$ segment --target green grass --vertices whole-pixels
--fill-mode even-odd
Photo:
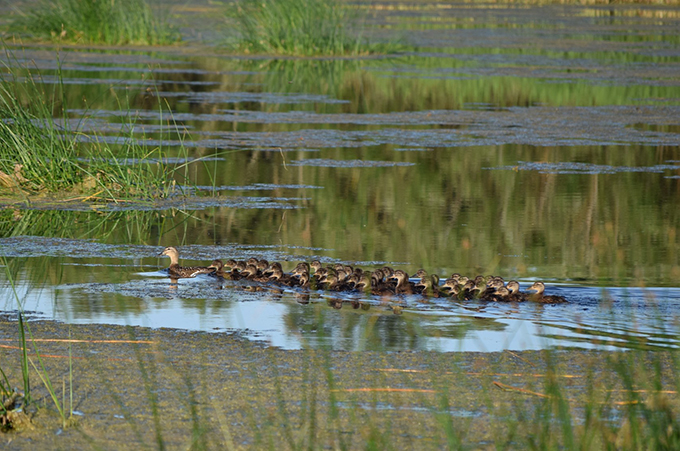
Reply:
[[[26,33],[35,38],[82,44],[132,45],[159,45],[170,44],[179,40],[179,32],[156,14],[145,0],[59,0],[53,1],[43,0],[36,6],[31,8],[29,12],[18,17],[12,24],[13,32]]]
[[[13,69],[0,82],[0,154],[0,189],[27,198],[33,195],[43,194],[76,199],[116,202],[120,200],[145,201],[167,197],[177,192],[174,176],[186,176],[186,164],[172,166],[164,163],[165,152],[162,146],[149,147],[141,144],[145,137],[139,139],[133,134],[135,119],[127,115],[123,129],[131,130],[128,135],[120,138],[116,144],[109,144],[96,134],[86,135],[79,130],[81,124],[90,118],[87,114],[76,122],[55,119],[54,116],[68,117],[67,101],[60,82],[50,93],[30,71],[19,72]],[[127,110],[124,102],[119,102],[119,109]],[[186,156],[186,148],[180,151]]]
[[[395,44],[369,44],[363,35],[361,26],[365,19],[357,8],[353,8],[341,1],[331,0],[242,0],[229,9],[229,14],[235,21],[240,37],[236,48],[247,53],[258,53],[303,56],[328,55],[354,55],[374,53],[387,53],[402,48]]]

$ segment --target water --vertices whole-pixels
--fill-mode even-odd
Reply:
[[[479,351],[541,349],[550,346],[653,349],[676,346],[680,267],[678,228],[680,224],[680,45],[676,33],[680,10],[670,6],[545,6],[522,9],[453,3],[375,10],[371,32],[377,40],[403,33],[416,49],[400,55],[353,59],[282,59],[222,56],[204,46],[193,52],[167,48],[155,51],[70,49],[60,51],[69,122],[115,143],[131,134],[167,148],[166,162],[187,163],[187,177],[200,187],[190,198],[105,205],[80,201],[27,203],[0,199],[0,247],[25,308],[39,317],[77,323],[90,322],[235,332],[285,348],[330,347],[337,349],[424,349]],[[310,293],[308,302],[300,292],[250,292],[235,288],[217,290],[206,280],[182,281],[175,289],[155,272],[168,263],[154,256],[167,245],[179,246],[187,263],[206,263],[215,258],[256,256],[290,263],[314,258],[377,267],[387,264],[413,272],[421,267],[439,274],[496,274],[520,280],[525,288],[535,279],[548,281],[548,292],[567,296],[571,303],[557,306],[464,304],[408,298],[383,303],[373,298],[360,300],[370,309],[354,309],[348,297],[340,310],[327,306],[328,293]],[[28,62],[41,71],[47,87],[56,85],[57,53],[39,46],[16,51],[17,63]],[[0,280],[4,311],[18,308],[5,275]],[[390,305],[405,304],[399,316]]]

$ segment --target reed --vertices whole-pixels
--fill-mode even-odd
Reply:
[[[235,22],[240,36],[236,47],[241,51],[248,53],[259,53],[303,56],[326,55],[354,55],[374,53],[388,53],[404,47],[394,43],[368,43],[363,33],[364,18],[358,9],[351,7],[344,2],[332,0],[244,0],[229,8],[228,13]]]
[[[8,75],[0,81],[0,179],[0,188],[25,197],[37,194],[51,194],[79,199],[113,202],[164,198],[180,192],[173,175],[186,176],[186,165],[169,165],[165,163],[165,149],[161,144],[154,146],[143,145],[144,139],[134,136],[136,121],[131,115],[123,115],[128,135],[116,139],[114,145],[96,133],[87,135],[80,130],[82,123],[90,119],[88,112],[77,121],[68,120],[68,104],[63,87],[61,70],[58,74],[59,82],[51,92],[40,82],[41,76],[25,68],[7,68]],[[130,106],[119,99],[119,110],[128,111]],[[180,154],[187,155],[186,149],[181,145]]]
[[[155,13],[145,0],[117,0],[107,1],[85,0],[63,0],[51,1],[43,0],[34,7],[30,8],[30,12],[19,16],[11,26],[15,32],[26,33],[35,38],[82,44],[132,45],[165,45],[178,41],[180,37],[178,30],[170,25],[162,17]]]

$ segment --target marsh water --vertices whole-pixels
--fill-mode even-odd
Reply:
[[[401,39],[412,47],[397,54],[377,57],[296,59],[224,54],[209,32],[201,33],[200,21],[216,16],[210,6],[181,15],[188,42],[182,46],[159,49],[54,48],[37,45],[13,45],[8,65],[28,65],[47,87],[63,82],[68,124],[113,143],[133,137],[162,148],[167,161],[185,166],[184,195],[161,201],[147,200],[117,203],[5,200],[0,215],[0,250],[8,270],[0,278],[0,310],[17,311],[17,299],[31,316],[75,323],[89,322],[234,332],[284,348],[498,351],[553,347],[652,348],[677,347],[680,288],[680,8],[672,6],[527,6],[416,2],[408,6],[383,1],[380,6],[361,4],[371,12],[366,26],[371,39]],[[173,284],[159,272],[169,261],[156,255],[169,245],[179,247],[184,264],[206,264],[214,258],[261,258],[284,261],[284,270],[311,258],[375,268],[388,265],[414,273],[419,267],[446,277],[452,273],[500,275],[528,287],[533,280],[545,280],[548,294],[564,295],[571,302],[559,305],[462,303],[416,296],[387,300],[350,294],[288,290],[251,291],[242,286],[220,287],[201,277]],[[340,296],[343,309],[329,307],[328,300]]]

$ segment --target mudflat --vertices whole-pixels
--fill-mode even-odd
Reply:
[[[32,403],[28,406],[32,424],[0,435],[0,440],[14,449],[139,449],[143,447],[240,449],[245,448],[416,448],[526,446],[546,431],[558,438],[568,430],[577,435],[587,434],[592,424],[585,420],[589,409],[611,409],[610,416],[634,403],[653,403],[660,412],[677,401],[672,368],[674,355],[669,352],[564,350],[487,353],[422,351],[414,352],[351,352],[316,350],[279,350],[232,334],[104,325],[70,325],[52,321],[28,322],[35,344],[29,343],[29,358],[40,369],[36,348],[60,402],[69,410],[69,367],[71,363],[73,415],[65,427],[36,370],[30,369]],[[13,385],[21,385],[19,324],[6,316],[0,320],[0,343],[4,370]],[[593,440],[626,443],[627,428],[618,424],[607,438],[599,433]],[[568,417],[571,424],[565,429],[563,419]]]

